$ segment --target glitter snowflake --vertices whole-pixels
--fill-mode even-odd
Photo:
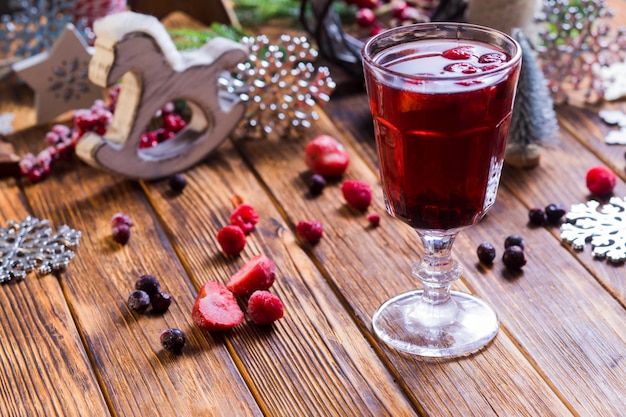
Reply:
[[[40,275],[64,271],[74,256],[73,250],[78,244],[81,236],[81,232],[64,225],[54,234],[48,220],[40,220],[30,216],[23,219],[21,223],[13,220],[8,221],[6,227],[0,228],[0,283],[4,283],[14,279],[21,280],[25,278],[27,274],[34,270]]]
[[[601,206],[599,202],[592,200],[584,204],[577,204],[572,206],[566,217],[567,222],[561,225],[561,239],[571,244],[574,249],[582,250],[588,241],[593,247],[592,254],[599,258],[606,258],[611,262],[618,263],[626,260],[626,198],[612,197],[608,203]]]
[[[266,36],[261,35],[254,38],[250,37],[245,38],[241,41],[249,48],[250,53],[249,60],[238,65],[236,76],[227,90],[239,94],[242,100],[247,102],[247,117],[249,126],[267,135],[275,131],[285,136],[291,128],[310,127],[313,120],[317,120],[319,116],[315,109],[315,104],[328,102],[335,85],[327,67],[316,68],[313,62],[317,56],[317,51],[313,49],[305,37],[293,37],[282,35],[278,44],[271,44]]]
[[[568,90],[581,91],[586,102],[594,102],[603,98],[607,82],[598,73],[599,69],[621,61],[626,57],[626,39],[623,27],[613,31],[607,21],[613,17],[613,11],[608,8],[604,0],[544,0],[542,12],[538,18],[540,44],[538,49],[543,69],[556,103],[562,103],[569,100]]]
[[[31,0],[27,1],[13,1],[11,9],[16,11],[12,14],[0,15],[0,51],[6,55],[20,58],[27,57],[49,50],[54,42],[68,23],[73,22],[74,17],[73,12],[75,4],[74,0]],[[74,22],[77,28],[84,30],[84,22]]]

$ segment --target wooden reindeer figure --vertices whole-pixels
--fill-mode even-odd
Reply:
[[[222,38],[212,39],[197,50],[179,52],[162,24],[155,17],[131,12],[123,12],[95,21],[94,30],[96,35],[95,52],[89,66],[89,78],[96,86],[109,87],[121,80],[121,89],[113,119],[107,132],[102,136],[92,133],[85,134],[76,145],[76,154],[88,164],[134,179],[153,179],[165,177],[184,170],[201,161],[225,139],[243,116],[246,105],[236,96],[218,88],[218,76],[249,57],[244,45]],[[179,99],[185,100],[191,109],[191,118],[185,128],[174,137],[151,148],[140,149],[141,138],[157,112],[165,103]]]

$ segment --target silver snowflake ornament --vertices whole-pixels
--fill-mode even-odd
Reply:
[[[571,209],[566,215],[566,222],[561,225],[561,239],[571,244],[574,249],[582,251],[587,242],[591,244],[594,257],[607,259],[611,262],[618,263],[626,260],[626,198],[611,197],[609,203],[602,205],[597,201],[591,200],[586,203],[572,205]]]
[[[316,67],[313,63],[318,54],[305,37],[293,37],[286,35],[281,35],[279,43],[273,45],[265,35],[254,37],[246,37],[241,41],[249,48],[249,60],[238,65],[236,75],[228,87],[228,91],[239,94],[240,98],[247,103],[247,119],[250,127],[261,130],[265,136],[275,131],[284,136],[293,128],[310,127],[312,122],[320,117],[315,109],[315,104],[322,104],[330,100],[330,95],[335,88],[335,84],[327,67]]]
[[[81,236],[81,232],[70,228],[66,225],[61,226],[55,233],[51,227],[48,220],[41,220],[30,216],[23,219],[21,223],[14,220],[8,220],[6,227],[0,228],[0,283],[4,283],[14,279],[23,280],[29,272],[35,271],[40,276],[64,271],[74,256],[74,249],[78,246]]]

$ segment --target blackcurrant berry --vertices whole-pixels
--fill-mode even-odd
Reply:
[[[555,204],[550,204],[545,207],[545,211],[548,221],[553,224],[557,224],[561,219],[565,215],[566,211],[562,206]]]
[[[523,238],[521,236],[517,235],[510,235],[505,239],[504,246],[505,249],[510,247],[513,246],[517,246],[521,248],[523,250],[525,247],[525,242]]]
[[[537,226],[542,226],[547,222],[548,218],[544,210],[540,208],[534,208],[530,209],[528,214],[530,223]]]
[[[477,248],[477,255],[480,261],[481,262],[488,265],[492,263],[496,255],[496,251],[493,245],[487,242],[482,242]]]
[[[157,314],[162,314],[166,312],[169,308],[171,304],[172,299],[170,293],[160,292],[151,297],[152,311]]]
[[[130,238],[130,226],[126,224],[120,223],[113,227],[112,228],[112,237],[114,241],[122,245],[127,244]]]
[[[160,335],[160,342],[164,349],[173,353],[181,353],[182,350],[186,342],[186,337],[184,333],[179,329],[175,328],[168,328],[170,329],[163,330]]]
[[[513,245],[506,248],[503,254],[502,260],[506,268],[512,271],[519,271],[526,263],[525,255],[523,250],[520,246]]]
[[[169,178],[169,186],[172,191],[177,192],[182,192],[183,190],[187,185],[187,180],[182,174],[178,173]]]
[[[154,275],[149,274],[145,274],[140,276],[137,280],[135,284],[135,290],[141,290],[145,292],[151,297],[159,293],[160,291],[160,284],[158,280]]]
[[[315,174],[311,176],[309,183],[309,192],[314,196],[320,195],[327,184],[327,183],[323,176],[316,174]]]
[[[144,313],[150,305],[150,298],[148,294],[144,291],[140,290],[134,290],[130,295],[127,302],[128,306],[134,311],[140,313]]]

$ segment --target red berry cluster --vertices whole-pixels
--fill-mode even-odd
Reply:
[[[421,22],[425,22],[429,20],[429,11],[433,9],[437,2],[428,0],[345,0],[346,4],[356,7],[355,18],[356,24],[362,29],[367,30],[365,36],[372,36],[387,28]]]
[[[173,138],[180,131],[186,127],[186,122],[176,111],[175,104],[170,102],[163,106],[163,107],[157,115],[160,120],[160,127],[154,130],[142,134],[139,147],[141,149],[151,148],[163,142]]]
[[[217,234],[217,241],[225,254],[233,256],[239,255],[243,250],[246,244],[246,235],[252,232],[258,222],[259,217],[254,208],[250,204],[242,203],[235,208],[231,213],[229,217],[230,224],[219,230]]]

